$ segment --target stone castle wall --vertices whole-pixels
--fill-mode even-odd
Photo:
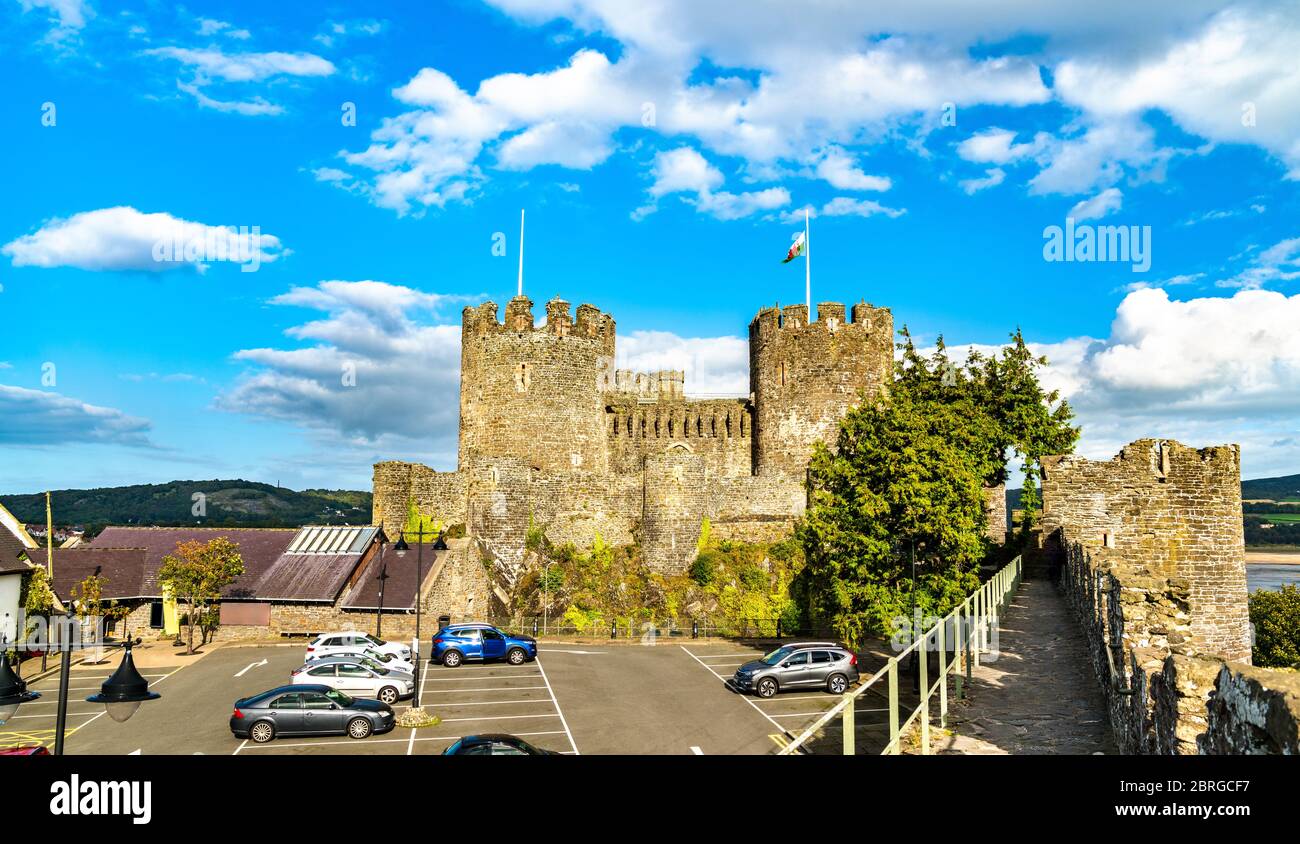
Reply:
[[[1154,576],[1175,580],[1185,588],[1192,620],[1191,633],[1200,652],[1216,654],[1232,660],[1249,661],[1251,655],[1241,501],[1239,449],[1235,446],[1193,449],[1173,441],[1146,439],[1129,444],[1111,461],[1093,461],[1073,455],[1043,459],[1043,531],[1047,556],[1062,559],[1065,542],[1077,543],[1087,550],[1106,549],[1113,558],[1142,567]]]
[[[849,321],[843,304],[822,303],[812,325],[803,306],[761,312],[751,326],[751,393],[750,397],[690,399],[680,370],[643,373],[614,369],[615,322],[590,304],[580,306],[573,319],[568,303],[556,299],[546,304],[546,325],[535,326],[530,299],[517,296],[507,304],[504,320],[498,321],[496,304],[489,302],[463,311],[458,471],[440,473],[415,463],[385,462],[374,467],[374,519],[395,537],[411,505],[448,525],[465,524],[468,534],[494,562],[493,580],[507,588],[521,576],[529,527],[542,530],[551,543],[589,547],[598,536],[611,545],[641,541],[649,565],[664,572],[683,572],[694,556],[703,519],[709,519],[719,538],[768,542],[787,534],[806,504],[802,483],[814,441],[834,437],[836,423],[853,403],[887,388],[893,365],[892,318],[888,310],[857,304]]]
[[[838,422],[850,407],[859,403],[863,395],[875,395],[887,388],[892,376],[894,339],[892,316],[889,310],[860,303],[852,308],[852,321],[845,320],[845,307],[838,303],[818,303],[817,321],[810,323],[807,305],[790,305],[781,310],[774,308],[761,310],[749,328],[751,390],[755,402],[754,473],[803,475],[816,441],[834,442]]]
[[[1129,560],[1109,547],[1091,548],[1065,539],[1061,587],[1080,622],[1107,705],[1116,742],[1122,753],[1154,755],[1300,753],[1300,677],[1293,672],[1257,668],[1198,650],[1188,581],[1164,576],[1152,567]]]

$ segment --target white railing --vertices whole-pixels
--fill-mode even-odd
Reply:
[[[865,682],[843,696],[840,701],[778,752],[781,756],[797,753],[827,724],[838,716],[842,720],[843,754],[856,754],[855,717],[856,701],[884,678],[888,685],[889,739],[881,755],[899,754],[901,737],[919,721],[921,754],[929,754],[932,702],[936,697],[941,727],[945,727],[948,710],[948,679],[951,674],[955,681],[955,693],[959,699],[970,682],[972,668],[979,666],[980,654],[989,651],[989,631],[997,629],[998,620],[1021,581],[1023,570],[1022,558],[1018,555],[955,609],[916,639]],[[914,650],[919,663],[919,700],[900,722],[899,691],[899,663]],[[934,683],[930,679],[931,650],[938,657]],[[947,658],[949,641],[953,647],[952,659]]]

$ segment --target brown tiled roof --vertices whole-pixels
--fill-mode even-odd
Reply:
[[[253,587],[280,557],[298,532],[293,529],[263,528],[151,527],[131,527],[111,526],[104,529],[87,547],[96,549],[111,548],[141,548],[144,552],[144,571],[141,587],[143,596],[161,597],[161,588],[157,582],[157,573],[165,556],[174,553],[178,543],[193,540],[204,542],[223,536],[239,546],[245,570],[243,575],[223,591],[223,598],[256,598]]]
[[[63,601],[71,600],[72,588],[96,572],[103,578],[103,598],[108,599],[125,599],[145,597],[155,597],[145,590],[143,585],[146,568],[146,551],[141,548],[92,548],[83,546],[75,548],[55,548],[53,587],[55,594]]]
[[[414,609],[416,589],[416,571],[419,558],[419,545],[410,542],[410,548],[404,557],[397,556],[390,544],[385,551],[383,559],[388,576],[384,589],[384,608],[393,610]],[[380,584],[378,577],[381,570],[380,555],[375,553],[364,570],[360,574],[355,585],[341,601],[342,608],[356,610],[377,608]],[[423,548],[423,571],[426,581],[440,554],[445,555],[451,552],[433,552],[432,543],[426,543]]]

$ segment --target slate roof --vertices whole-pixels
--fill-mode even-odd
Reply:
[[[278,559],[252,587],[253,594],[257,600],[277,600],[333,603],[350,580],[380,532],[379,527],[328,526],[302,528]]]
[[[20,567],[25,568],[19,558],[27,549],[19,539],[0,525],[0,572],[7,572],[11,570],[16,570]]]
[[[103,599],[129,599],[154,596],[145,590],[146,554],[144,548],[92,548],[83,546],[75,548],[55,548],[53,588],[56,595],[63,601],[71,600],[72,589],[90,575],[97,573],[103,578]]]
[[[384,609],[413,610],[415,605],[417,563],[419,559],[419,545],[410,542],[410,548],[404,557],[398,557],[390,545],[384,552],[384,560],[388,577],[384,589]],[[347,594],[340,603],[341,608],[356,610],[372,610],[377,608],[380,583],[378,576],[381,570],[380,555],[376,553]],[[449,551],[435,552],[431,542],[423,545],[423,572],[426,579],[442,555],[447,555]]]
[[[246,572],[222,592],[225,598],[257,599],[254,586],[276,562],[299,532],[293,529],[265,528],[153,527],[109,526],[86,546],[68,551],[111,548],[142,549],[144,553],[144,569],[141,586],[141,597],[161,597],[161,588],[157,582],[157,573],[164,557],[174,552],[178,543],[193,540],[204,542],[222,536],[239,546]],[[59,569],[56,556],[56,577]]]

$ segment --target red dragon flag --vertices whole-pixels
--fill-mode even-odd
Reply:
[[[790,247],[788,253],[783,262],[788,263],[796,258],[804,255],[806,250],[806,241],[805,232],[800,232],[795,240]]]

